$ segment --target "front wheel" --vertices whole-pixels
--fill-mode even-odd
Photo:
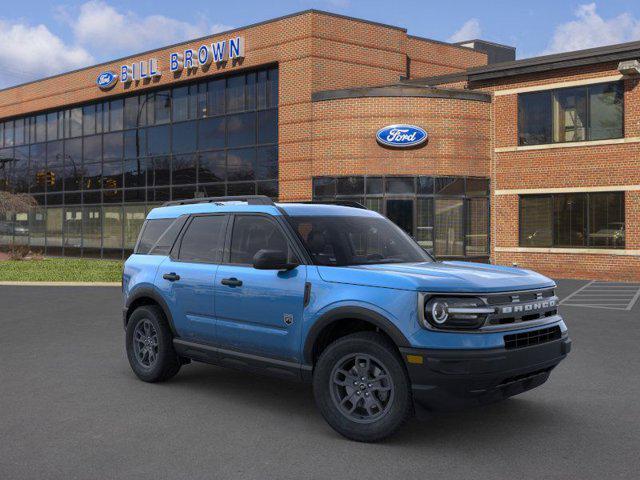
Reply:
[[[180,360],[173,347],[171,331],[163,312],[158,306],[146,305],[136,309],[131,315],[127,324],[126,337],[126,347],[128,359],[131,367],[135,374],[142,380],[148,382],[157,382],[166,380],[177,374],[181,366]]]
[[[337,432],[352,440],[370,442],[381,440],[395,432],[412,415],[413,407],[409,380],[402,361],[393,345],[383,335],[373,332],[359,332],[339,339],[327,347],[320,357],[316,365],[313,382],[315,399],[324,418]]]

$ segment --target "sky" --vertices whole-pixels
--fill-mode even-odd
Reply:
[[[170,44],[312,8],[338,13],[406,28],[410,34],[451,42],[478,38],[515,46],[519,58],[580,49],[635,40],[640,40],[640,0],[599,0],[595,1],[543,0],[528,1],[510,0],[454,0],[450,2],[426,0],[245,0],[228,1],[210,0],[138,0],[134,2],[119,0],[2,0],[0,11],[0,88],[18,84]]]

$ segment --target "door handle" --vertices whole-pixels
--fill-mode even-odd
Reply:
[[[171,282],[176,281],[180,279],[180,276],[175,273],[176,272],[173,272],[169,273],[165,273],[163,276],[163,278]]]
[[[221,284],[233,287],[240,286],[242,286],[243,282],[234,277],[230,278],[226,278],[221,280]]]

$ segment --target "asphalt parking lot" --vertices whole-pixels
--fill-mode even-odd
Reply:
[[[380,444],[359,444],[345,440],[330,429],[315,409],[310,387],[199,364],[187,366],[169,383],[152,385],[137,381],[125,360],[118,288],[81,287],[0,287],[0,478],[5,479],[223,479],[381,479],[638,479],[640,470],[640,304],[626,311],[562,305],[574,344],[570,357],[556,369],[546,385],[501,403],[413,422],[392,439]],[[588,282],[562,280],[558,292],[563,298]]]

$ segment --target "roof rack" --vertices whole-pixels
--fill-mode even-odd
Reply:
[[[247,196],[233,196],[211,197],[206,197],[171,201],[165,202],[162,206],[171,206],[186,205],[204,203],[214,203],[237,202],[245,202],[249,205],[275,205],[272,199],[263,195],[249,195]]]
[[[355,201],[345,200],[323,200],[321,201],[311,201],[293,202],[291,203],[314,204],[319,204],[334,205],[343,206],[361,209],[369,209],[361,203]]]

